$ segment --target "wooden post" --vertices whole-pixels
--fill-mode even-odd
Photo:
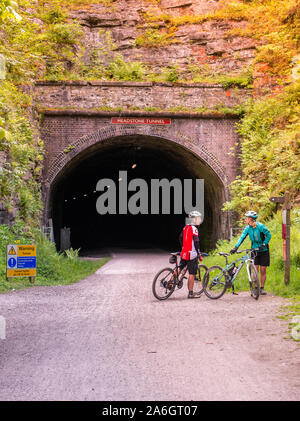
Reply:
[[[283,206],[286,211],[286,257],[285,264],[284,281],[286,285],[288,285],[290,281],[290,208],[291,210],[290,201],[290,197],[288,193],[286,193],[284,197],[284,204]]]
[[[288,285],[290,281],[290,212],[291,206],[289,193],[285,193],[285,195],[280,197],[271,197],[269,200],[274,203],[279,204],[279,203],[283,204],[283,218],[284,220],[283,225],[285,229],[285,233],[283,230],[284,252],[284,259],[285,263],[284,280],[285,284]]]

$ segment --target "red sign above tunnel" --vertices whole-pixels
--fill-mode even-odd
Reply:
[[[170,125],[171,123],[171,119],[165,118],[135,118],[119,117],[115,117],[111,119],[111,123],[114,124],[137,124],[156,125]]]

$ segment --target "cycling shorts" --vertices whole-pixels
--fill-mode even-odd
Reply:
[[[270,266],[270,254],[268,249],[267,251],[257,252],[257,256],[256,254],[254,261],[254,264],[258,266]]]
[[[187,266],[188,271],[190,275],[195,275],[197,274],[198,264],[198,259],[197,257],[191,260],[185,260],[181,258],[180,262],[179,267],[181,270],[186,266]]]

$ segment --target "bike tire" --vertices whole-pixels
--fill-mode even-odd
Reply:
[[[213,299],[217,299],[223,296],[227,288],[227,273],[223,271],[223,267],[217,266],[212,266],[207,270],[203,284],[204,293],[208,298]]]
[[[249,285],[251,294],[252,297],[257,300],[259,298],[260,292],[259,278],[257,270],[254,264],[252,263],[250,263],[247,269],[248,277],[249,281]]]
[[[155,275],[152,285],[152,291],[154,296],[159,300],[164,300],[170,297],[171,295],[174,291],[176,286],[176,282],[174,281],[171,288],[169,287],[171,279],[173,275],[174,270],[171,268],[165,268],[161,270]]]
[[[193,292],[199,295],[203,293],[204,292],[204,288],[203,283],[204,283],[204,279],[208,270],[207,266],[203,265],[204,264],[199,264],[198,267],[197,274],[195,278]]]

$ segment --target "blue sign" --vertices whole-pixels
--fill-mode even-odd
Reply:
[[[18,256],[17,259],[17,268],[19,269],[23,269],[36,268],[36,257],[26,256],[27,257],[22,257]]]
[[[12,257],[8,259],[8,265],[10,268],[14,268],[16,266],[17,262],[15,258]]]

